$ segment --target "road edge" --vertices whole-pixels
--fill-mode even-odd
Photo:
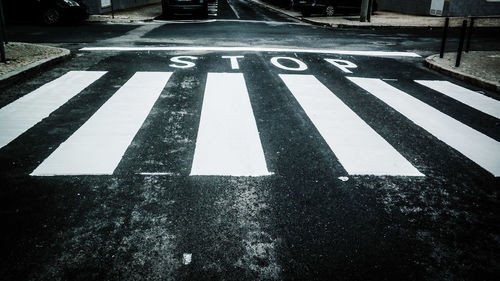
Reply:
[[[440,56],[436,54],[425,58],[424,63],[428,68],[449,76],[469,83],[476,86],[498,93],[500,93],[500,84],[495,84],[495,83],[472,75],[461,71],[457,69],[444,66],[440,65],[435,62],[435,58]]]
[[[20,80],[24,77],[32,75],[45,69],[67,60],[71,59],[71,51],[67,49],[63,48],[57,48],[62,51],[59,54],[50,56],[41,60],[32,63],[24,66],[22,66],[15,70],[2,75],[0,75],[0,86],[4,86],[9,85],[15,82]]]

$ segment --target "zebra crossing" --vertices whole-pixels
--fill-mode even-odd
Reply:
[[[160,96],[174,72],[137,72],[78,129],[34,169],[29,175],[33,176],[112,175]],[[261,138],[247,87],[244,73],[222,73],[208,72],[190,175],[235,176],[268,176],[274,174],[269,169]],[[350,175],[396,176],[421,177],[425,175],[415,167],[411,160],[406,158],[331,90],[312,74],[278,74],[279,78],[293,97],[298,103],[344,169]],[[377,98],[412,122],[471,160],[496,177],[500,176],[500,142],[466,125],[394,86],[378,78],[346,77],[349,82]],[[105,75],[107,71],[71,71],[0,109],[0,149],[37,124],[42,122],[53,112]],[[435,80],[415,80],[414,83],[433,90],[498,119],[500,115],[500,102],[447,81]]]

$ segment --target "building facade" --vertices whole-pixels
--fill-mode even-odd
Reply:
[[[131,8],[156,3],[158,3],[162,0],[81,0],[88,6],[90,14],[99,14],[106,13],[111,11],[111,5],[113,5],[113,9],[116,10]]]
[[[500,15],[500,0],[377,0],[380,10],[399,12],[408,14],[423,15],[448,16],[477,16]]]

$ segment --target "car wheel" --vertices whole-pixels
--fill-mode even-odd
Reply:
[[[333,16],[335,14],[335,10],[334,6],[330,5],[329,5],[325,8],[325,12],[326,16]]]
[[[43,22],[48,25],[55,25],[60,23],[61,19],[61,15],[60,11],[54,8],[47,8],[44,12],[42,16]]]

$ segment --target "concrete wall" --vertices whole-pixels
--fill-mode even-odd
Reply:
[[[500,15],[500,1],[496,2],[492,2],[485,0],[449,0],[449,2],[445,2],[444,16],[448,15],[451,16],[473,16],[496,15]],[[423,15],[429,15],[430,8],[432,0],[377,0],[379,4],[379,10],[399,12],[408,14]]]
[[[161,0],[112,0],[114,9],[116,10],[123,9],[131,8],[145,5],[150,4],[161,2]],[[100,14],[108,12],[112,11],[110,7],[106,8],[102,8],[101,1],[102,0],[82,0],[89,8],[90,15],[91,14]]]

